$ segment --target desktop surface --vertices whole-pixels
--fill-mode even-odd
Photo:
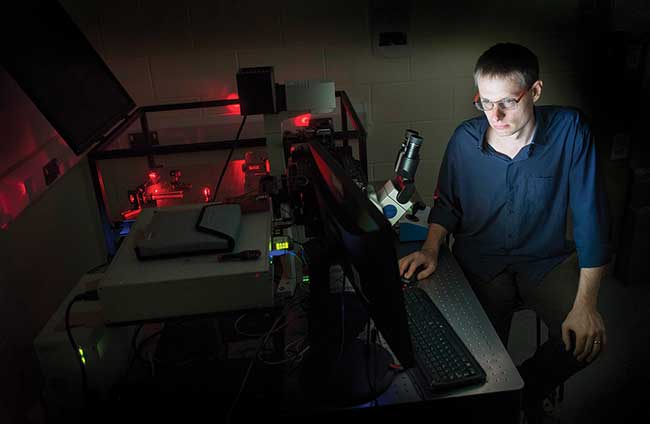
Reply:
[[[524,384],[510,356],[498,336],[450,251],[443,246],[440,253],[438,267],[431,276],[416,284],[428,293],[436,305],[487,374],[485,383],[478,385],[451,390],[435,396],[440,399],[446,398],[477,395],[521,390]],[[389,390],[381,396],[388,402],[406,402],[418,400],[420,396],[407,375],[400,375]],[[420,242],[399,244],[399,257],[404,256],[412,251],[419,249]]]
[[[520,396],[524,383],[507,351],[504,347],[450,251],[443,247],[440,254],[438,268],[430,277],[416,284],[430,295],[436,305],[486,373],[485,383],[450,390],[427,397],[420,392],[409,372],[396,373],[390,387],[373,402],[349,407],[343,407],[307,397],[298,386],[286,388],[284,413],[290,417],[314,417],[333,419],[385,417],[402,418],[431,409],[434,413],[471,421],[492,418],[502,422],[518,422]],[[399,244],[398,253],[401,257],[420,247],[419,241]],[[380,336],[380,343],[389,348]]]

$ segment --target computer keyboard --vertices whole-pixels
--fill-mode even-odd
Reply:
[[[429,296],[424,290],[418,287],[412,287],[404,289],[404,299],[415,357],[415,367],[410,371],[417,383],[426,394],[433,394],[451,389],[484,383],[486,379],[486,373],[481,367]]]

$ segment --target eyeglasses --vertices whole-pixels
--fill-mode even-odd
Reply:
[[[473,102],[476,108],[480,111],[491,111],[496,104],[501,110],[512,110],[516,109],[518,104],[523,97],[531,88],[527,88],[516,98],[507,98],[494,102],[481,99],[478,92],[475,96]]]

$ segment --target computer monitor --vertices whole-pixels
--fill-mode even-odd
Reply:
[[[76,155],[80,155],[105,136],[107,132],[135,108],[135,102],[64,8],[58,1],[46,0],[23,0],[9,4],[8,9],[3,11],[13,24],[12,28],[20,28],[21,37],[8,28],[2,33],[4,42],[0,65],[4,67]]]
[[[310,178],[316,205],[319,210],[319,235],[326,245],[323,251],[338,258],[347,278],[354,288],[355,299],[369,315],[402,367],[407,368],[412,366],[414,359],[399,273],[396,249],[397,239],[388,221],[367,197],[365,193],[350,177],[344,168],[319,141],[310,141],[308,145],[313,162]],[[345,359],[354,363],[341,363],[335,371],[329,369],[328,380],[335,374],[344,376],[357,370],[356,382],[362,384],[355,393],[350,393],[350,404],[366,398],[375,396],[390,385],[390,375],[380,376],[371,381],[363,375],[364,363],[370,358],[375,362],[376,370],[389,372],[390,367],[381,361],[392,360],[389,355],[381,355],[381,349],[368,352],[369,346],[357,346],[357,353],[364,357],[354,358],[354,353]],[[312,295],[321,296],[329,289],[327,275],[318,288],[314,285],[318,281],[312,277]],[[339,396],[346,397],[343,393],[352,382],[332,381],[331,388],[339,391]],[[327,344],[336,352],[338,340],[330,338],[323,344],[318,345],[319,340],[314,340],[315,345],[322,347]],[[369,393],[363,394],[365,381],[369,382]],[[346,314],[342,303],[343,320],[352,319]],[[323,373],[328,373],[327,367],[320,364]],[[309,328],[325,334],[322,328]],[[350,379],[356,378],[349,374]]]

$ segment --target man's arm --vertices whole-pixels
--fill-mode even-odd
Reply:
[[[399,264],[400,275],[405,275],[408,279],[418,266],[423,265],[426,267],[418,274],[418,279],[422,279],[427,277],[437,269],[439,249],[448,232],[442,225],[430,222],[427,237],[420,250],[412,253],[400,259]]]
[[[599,290],[602,278],[605,273],[606,265],[593,268],[581,268],[580,272],[579,285],[574,304],[574,306],[585,307],[596,309]]]
[[[434,272],[437,267],[437,262],[440,246],[449,232],[454,232],[460,218],[461,212],[454,195],[455,191],[454,186],[455,177],[454,166],[456,160],[454,136],[453,135],[445,150],[439,172],[434,202],[428,218],[429,226],[427,236],[420,250],[404,257],[399,260],[399,272],[409,279],[421,264],[426,267],[418,273],[418,279],[424,279]]]
[[[422,250],[427,250],[436,253],[436,258],[439,251],[440,246],[447,235],[448,231],[441,225],[436,223],[430,223],[429,226],[427,237],[421,249]]]
[[[578,289],[573,307],[562,325],[562,337],[567,350],[571,349],[570,331],[574,331],[575,339],[574,356],[581,361],[585,359],[590,363],[602,350],[606,342],[606,332],[602,317],[597,310],[598,293],[602,279],[605,273],[606,265],[592,268],[581,268]]]

